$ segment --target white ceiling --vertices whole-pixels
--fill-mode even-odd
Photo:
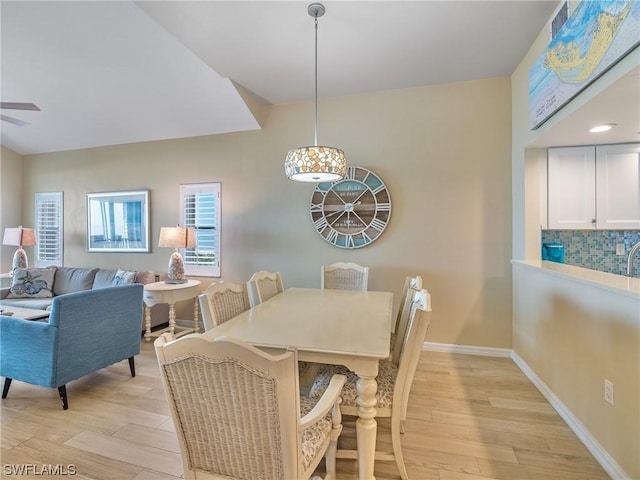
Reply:
[[[1,112],[31,123],[22,127],[0,122],[2,144],[22,154],[38,153],[153,140],[196,136],[261,128],[237,90],[251,92],[261,103],[274,104],[313,99],[314,39],[313,20],[307,13],[308,1],[198,1],[16,2],[0,1],[1,26],[1,97],[3,102],[33,102],[42,109],[38,112],[7,110]],[[511,75],[553,12],[557,1],[361,1],[324,1],[327,11],[319,20],[318,42],[318,96],[326,97]]]

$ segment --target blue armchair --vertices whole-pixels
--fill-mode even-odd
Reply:
[[[131,375],[135,377],[134,356],[139,353],[141,337],[140,327],[143,310],[143,287],[140,283],[93,290],[87,290],[54,297],[48,322],[23,320],[9,316],[0,316],[0,376],[5,378],[2,399],[6,398],[12,379],[46,387],[58,389],[65,411],[68,407],[66,383],[125,359],[129,360]]]

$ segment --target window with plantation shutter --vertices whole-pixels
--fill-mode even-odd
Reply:
[[[180,186],[181,216],[181,226],[195,228],[197,244],[195,248],[185,248],[182,252],[186,275],[220,277],[220,183],[204,183],[202,184],[184,184]]]
[[[50,193],[35,193],[35,225],[36,237],[35,256],[34,263],[36,267],[44,267],[52,265],[63,266],[63,192],[52,192]]]

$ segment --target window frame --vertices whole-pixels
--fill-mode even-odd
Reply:
[[[186,227],[191,227],[196,229],[196,238],[198,238],[199,231],[203,231],[211,229],[214,231],[214,249],[215,260],[213,264],[202,264],[194,263],[190,254],[198,250],[198,246],[193,249],[180,249],[184,260],[185,274],[187,275],[203,277],[220,277],[221,243],[221,182],[208,182],[204,183],[180,184],[180,225]],[[188,218],[188,214],[194,214],[187,211],[188,207],[187,200],[189,196],[199,194],[214,195],[213,226],[200,229]]]

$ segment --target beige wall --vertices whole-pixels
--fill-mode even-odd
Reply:
[[[15,152],[1,145],[0,149],[0,235],[4,235],[4,231],[5,227],[16,227],[23,224],[23,215],[22,194],[23,180],[22,157]],[[1,245],[0,254],[0,272],[9,272],[11,268],[13,255],[18,247]],[[34,247],[25,247],[28,257],[31,258]],[[33,226],[25,223],[24,226]]]
[[[313,103],[307,102],[265,108],[263,129],[258,131],[25,156],[25,221],[32,221],[34,192],[64,190],[65,265],[119,267],[165,271],[170,252],[155,247],[160,227],[178,223],[178,187],[180,183],[222,181],[222,276],[226,281],[245,282],[256,269],[281,270],[286,286],[320,286],[320,265],[337,261],[351,261],[370,266],[370,289],[400,291],[406,275],[420,274],[433,296],[434,310],[428,341],[508,348],[511,344],[511,275],[509,266],[511,225],[510,172],[511,125],[510,82],[507,77],[322,100],[319,105],[319,142],[338,146],[346,151],[349,163],[372,169],[385,181],[392,197],[393,209],[389,227],[375,243],[359,250],[344,250],[329,245],[314,232],[309,215],[309,201],[314,186],[287,181],[282,170],[287,150],[313,141]],[[109,254],[87,253],[85,243],[85,193],[134,188],[150,188],[153,249],[152,254]]]
[[[640,416],[638,409],[640,398],[640,298],[623,297],[618,293],[569,278],[558,277],[542,270],[514,264],[513,305],[513,350],[577,419],[587,431],[586,435],[610,474],[615,478],[640,478]],[[545,158],[546,150],[527,147],[540,135],[554,128],[557,123],[572,116],[579,108],[639,63],[637,51],[620,62],[536,131],[529,130],[528,107],[528,71],[548,44],[548,32],[542,32],[512,77],[513,134],[513,259],[540,259],[540,229],[544,191],[540,187],[540,176],[544,175],[540,160]],[[615,381],[615,407],[604,401],[604,378]]]

